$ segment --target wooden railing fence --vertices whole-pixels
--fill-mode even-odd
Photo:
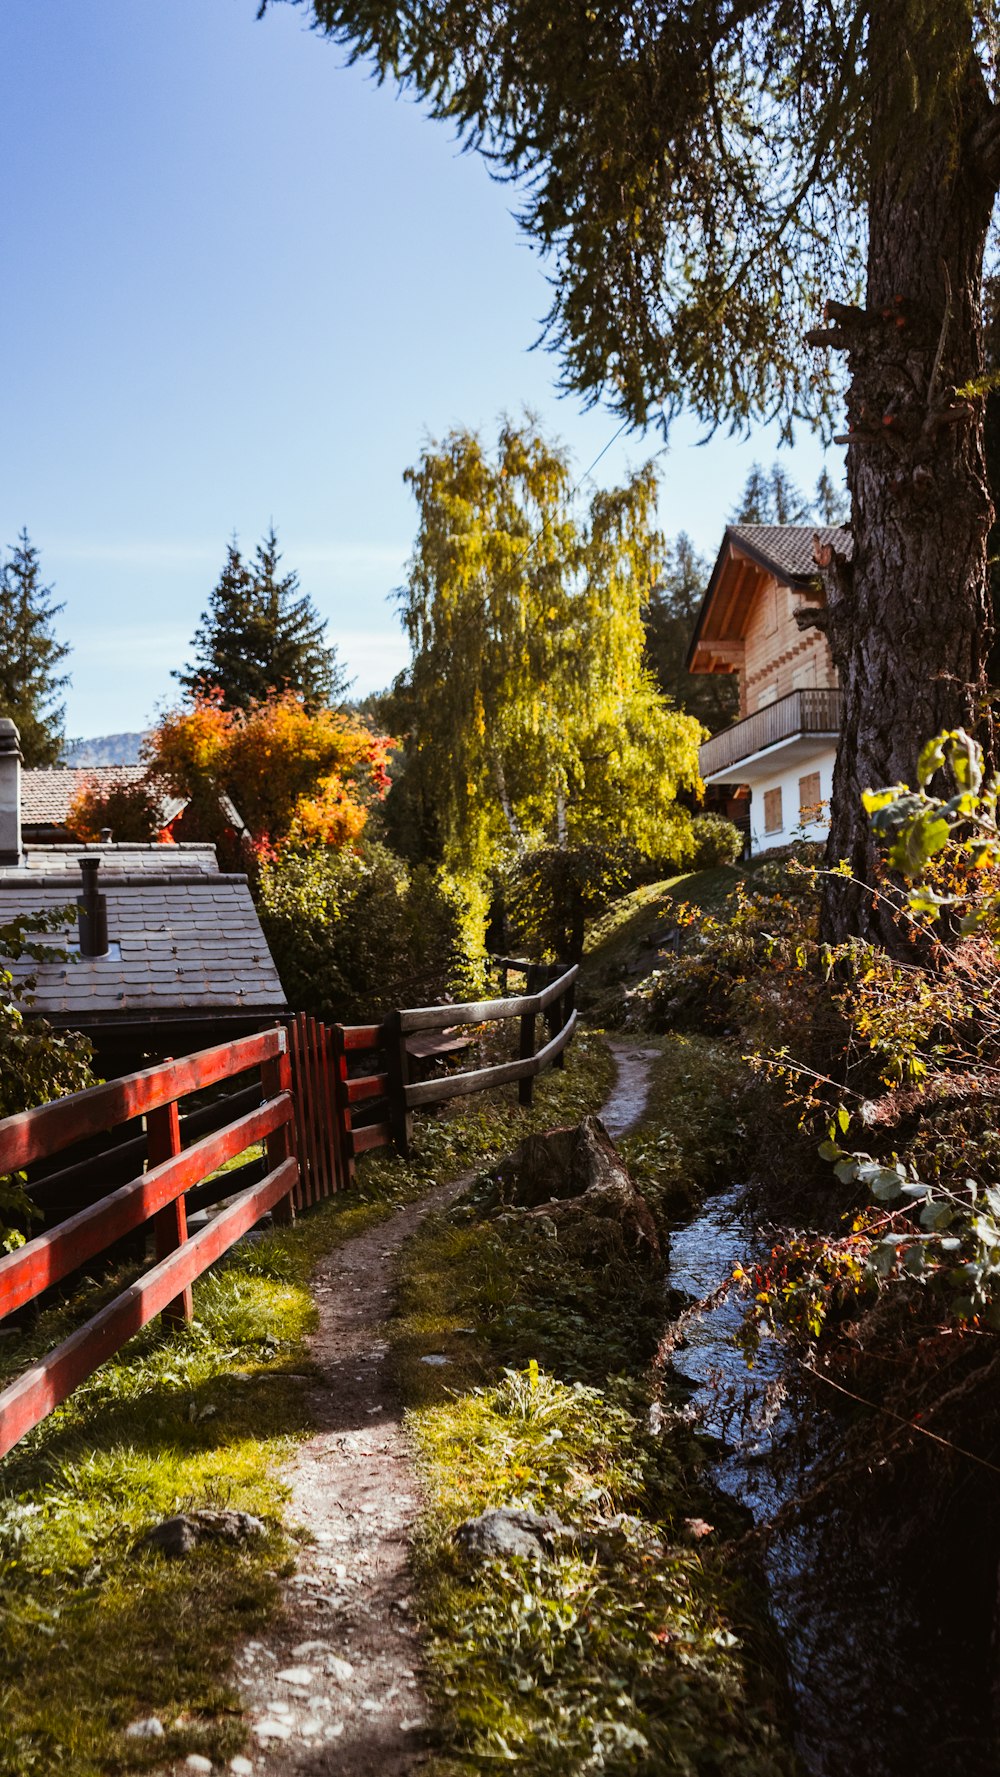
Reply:
[[[0,1318],[10,1315],[133,1231],[149,1225],[153,1233],[154,1265],[67,1339],[0,1392],[0,1457],[158,1312],[171,1321],[191,1320],[191,1283],[271,1210],[276,1221],[290,1221],[298,1173],[292,1130],[293,1107],[286,1032],[279,1028],[162,1064],[0,1121],[0,1176],[16,1172],[87,1137],[143,1116],[147,1125],[148,1171],[0,1259]],[[177,1100],[251,1069],[260,1068],[259,1104],[231,1124],[181,1149]],[[208,1175],[261,1140],[266,1146],[267,1170],[263,1179],[243,1190],[203,1228],[188,1238],[185,1193]]]
[[[560,1066],[577,1022],[574,999],[577,970],[501,959],[501,968],[525,973],[527,992],[516,997],[395,1011],[379,1024],[331,1027],[301,1014],[281,1027],[158,1065],[0,1121],[0,1176],[50,1167],[30,1188],[51,1212],[92,1186],[103,1156],[92,1153],[52,1172],[51,1161],[69,1148],[111,1136],[103,1157],[117,1184],[92,1200],[0,1260],[0,1321],[130,1237],[143,1253],[152,1235],[152,1262],[135,1281],[54,1350],[0,1391],[0,1458],[157,1313],[170,1323],[192,1318],[191,1284],[270,1211],[277,1224],[351,1184],[358,1155],[388,1145],[408,1153],[413,1110],[517,1081],[521,1104],[531,1104],[533,1079],[548,1065]],[[518,1023],[518,1058],[420,1081],[409,1077],[415,1049],[425,1058],[462,1049],[463,1042],[420,1040],[420,1033],[446,1033],[511,1019]],[[181,1101],[257,1070],[259,1083],[180,1117]],[[222,1203],[204,1227],[188,1232],[188,1208]],[[264,1157],[220,1174],[220,1169],[262,1143]],[[546,1040],[536,1047],[537,1019],[546,1019]]]

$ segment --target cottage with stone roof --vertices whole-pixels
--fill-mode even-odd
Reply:
[[[739,682],[739,719],[704,743],[700,752],[700,770],[707,787],[749,790],[751,850],[762,852],[798,838],[825,838],[840,725],[840,693],[822,618],[825,595],[817,564],[817,552],[832,544],[842,553],[850,552],[850,533],[841,527],[729,525],[700,610],[687,661],[689,671],[735,673]]]
[[[22,776],[18,732],[12,721],[0,717],[0,923],[43,910],[68,908],[64,937],[53,936],[53,962],[13,964],[14,972],[37,976],[36,1007],[55,1027],[82,1030],[94,1040],[103,1072],[116,1075],[152,1056],[180,1054],[248,1033],[275,1022],[288,1008],[244,875],[220,872],[214,846],[202,844],[26,844],[22,830]]]

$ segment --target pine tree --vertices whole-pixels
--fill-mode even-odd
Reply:
[[[71,650],[54,635],[53,623],[65,605],[52,603],[52,588],[42,584],[38,554],[24,528],[0,569],[0,713],[13,719],[19,730],[24,761],[27,767],[53,765],[58,761],[64,741],[65,705],[59,701],[59,695],[69,682],[69,675],[58,670]]]
[[[768,473],[756,462],[751,468],[740,499],[729,520],[731,524],[790,525],[807,523],[815,517],[812,502],[804,495],[779,464],[774,464]]]
[[[195,662],[174,675],[192,696],[221,690],[225,709],[245,709],[266,699],[270,691],[297,693],[310,710],[331,706],[340,699],[349,684],[333,647],[326,644],[326,626],[307,595],[300,595],[297,573],[279,574],[281,558],[273,525],[257,547],[252,563],[245,562],[235,537],[228,547],[226,563],[193,639]]]

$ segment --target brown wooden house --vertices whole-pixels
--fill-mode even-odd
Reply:
[[[722,802],[749,791],[751,850],[760,851],[782,845],[797,837],[825,837],[840,724],[840,698],[832,658],[821,620],[825,596],[816,561],[816,549],[833,542],[840,551],[849,551],[850,535],[843,527],[735,525],[728,527],[700,611],[687,662],[690,672],[732,672],[739,680],[739,719],[702,745],[699,766],[707,787]]]

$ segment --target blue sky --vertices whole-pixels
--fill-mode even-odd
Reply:
[[[255,23],[256,0],[1,0],[0,214],[4,220],[0,292],[0,545],[26,525],[65,609],[58,626],[73,648],[67,731],[78,736],[144,726],[172,685],[234,530],[250,548],[273,518],[289,565],[298,569],[361,693],[387,683],[407,658],[388,593],[401,581],[414,527],[413,503],[400,478],[425,441],[456,424],[491,430],[499,413],[530,405],[585,469],[618,430],[613,415],[557,395],[557,361],[532,347],[548,302],[544,267],[517,233],[511,189],[493,184],[477,157],[459,153],[449,133],[308,31],[304,11],[279,5]],[[681,422],[662,461],[661,521],[711,553],[752,460],[774,457],[773,433],[697,446],[698,427]],[[659,440],[625,435],[602,459],[594,478],[607,485],[658,448]],[[812,487],[823,461],[818,443],[803,433],[784,462],[799,483]]]

